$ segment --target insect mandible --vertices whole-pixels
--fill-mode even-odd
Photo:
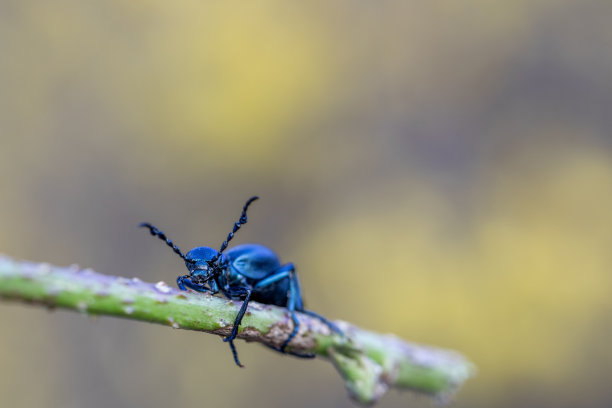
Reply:
[[[212,248],[203,246],[194,248],[185,254],[159,229],[148,223],[143,223],[138,226],[148,228],[151,234],[164,241],[178,255],[184,260],[189,274],[178,276],[177,285],[182,290],[192,289],[199,292],[220,293],[229,299],[242,300],[242,305],[234,321],[232,332],[222,340],[229,343],[235,363],[242,368],[233,340],[237,337],[241,322],[251,300],[266,304],[277,305],[288,309],[294,326],[292,332],[278,349],[273,349],[286,354],[286,348],[299,331],[300,323],[295,312],[300,312],[314,317],[322,321],[334,332],[343,334],[336,325],[314,312],[305,309],[294,263],[281,264],[279,258],[271,249],[259,244],[245,244],[236,246],[226,251],[229,242],[233,239],[234,235],[247,221],[247,208],[259,197],[253,196],[245,203],[240,217],[218,251]],[[293,356],[311,358],[315,355],[289,352]]]

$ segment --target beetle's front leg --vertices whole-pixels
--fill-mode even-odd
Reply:
[[[187,290],[187,288],[200,292],[209,292],[213,294],[218,293],[218,288],[216,291],[216,285],[210,288],[203,283],[197,283],[193,281],[191,275],[185,275],[177,277],[177,283],[178,287],[182,290]]]

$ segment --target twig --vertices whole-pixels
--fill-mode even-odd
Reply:
[[[49,308],[66,308],[93,315],[109,315],[161,324],[180,329],[203,331],[223,336],[230,334],[240,303],[206,294],[176,290],[161,282],[153,284],[143,282],[137,278],[130,279],[99,274],[89,269],[82,269],[77,266],[61,267],[16,260],[0,255],[0,298],[43,305]],[[405,388],[446,399],[475,372],[474,366],[458,353],[405,342],[392,335],[383,335],[363,330],[342,321],[335,322],[344,332],[346,336],[338,336],[318,320],[303,314],[298,314],[301,325],[300,331],[287,350],[299,353],[312,353],[331,360],[344,379],[351,397],[363,405],[375,403],[389,387]],[[292,331],[292,322],[285,308],[250,302],[238,337],[247,341],[254,341],[278,348]]]

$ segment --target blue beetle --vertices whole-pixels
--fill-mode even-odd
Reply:
[[[232,333],[223,340],[229,343],[236,364],[242,368],[233,341],[237,336],[241,322],[250,300],[285,307],[289,310],[295,328],[277,351],[285,353],[285,349],[298,332],[300,324],[295,311],[313,316],[327,325],[332,331],[342,334],[338,327],[323,317],[311,311],[304,309],[299,283],[293,263],[281,264],[278,257],[270,248],[257,244],[246,244],[237,246],[224,253],[233,236],[247,220],[246,212],[250,204],[259,198],[255,195],[245,203],[240,217],[218,251],[209,247],[197,247],[184,254],[180,250],[162,231],[148,223],[143,223],[138,226],[148,228],[151,234],[165,241],[184,261],[190,274],[182,275],[177,278],[177,285],[182,290],[192,289],[196,291],[215,294],[220,292],[229,299],[242,300],[243,303],[234,321]],[[315,355],[290,352],[295,357],[311,358]]]

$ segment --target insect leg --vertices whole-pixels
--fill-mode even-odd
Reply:
[[[325,324],[333,331],[337,333],[337,334],[344,335],[344,334],[340,328],[332,322],[331,322],[324,317],[312,311],[303,309],[300,312],[316,318],[318,319]]]
[[[240,362],[238,356],[236,348],[233,341],[236,337],[243,317],[245,313],[251,296],[252,290],[246,287],[236,287],[231,289],[227,292],[228,297],[232,298],[236,296],[244,297],[243,303],[240,309],[238,314],[235,319],[232,332],[229,336],[223,339],[224,342],[228,342],[235,362],[239,367],[244,367]]]
[[[212,292],[214,293],[211,289],[200,283],[196,283],[192,281],[190,275],[184,275],[177,278],[177,283],[178,287],[182,290],[187,290],[186,287],[194,290],[200,292]]]
[[[290,342],[297,334],[299,330],[300,323],[295,311],[303,308],[301,294],[299,284],[293,263],[289,263],[279,268],[275,274],[259,282],[255,286],[255,288],[261,288],[270,285],[283,279],[289,279],[289,288],[287,296],[287,308],[289,311],[294,327],[292,332],[277,351],[285,353],[286,348]],[[301,354],[293,352],[290,352],[290,354],[305,358],[310,358],[315,356],[311,354]]]
[[[334,332],[343,336],[343,332],[338,328],[338,326],[328,320],[324,317],[312,311],[304,309],[303,302],[301,295],[297,273],[293,271],[292,277],[294,281],[294,285],[297,289],[296,291],[297,295],[295,301],[295,310],[308,315],[314,317],[318,319],[330,328]]]
[[[233,357],[236,365],[242,368],[243,367],[245,367],[239,362],[237,351],[233,341],[229,341],[230,348],[232,352]]]
[[[223,339],[227,342],[234,340],[236,337],[243,317],[246,311],[252,293],[251,289],[244,287],[240,287],[236,288],[230,288],[229,297],[240,296],[244,296],[243,303],[236,318],[235,317],[234,326],[231,335]]]
[[[290,284],[288,298],[288,302],[287,307],[290,312],[292,320],[294,324],[294,328],[292,332],[289,336],[280,347],[280,352],[285,352],[286,348],[292,339],[296,336],[299,331],[300,324],[295,312],[296,307],[302,306],[301,294],[294,265],[291,263],[285,266],[286,267],[290,268]]]
[[[308,353],[304,354],[289,350],[290,351],[285,351],[282,353],[287,354],[296,357],[300,358],[311,359],[316,357],[316,355],[311,353]],[[280,352],[280,349],[276,348],[276,347],[269,345],[266,344],[267,347],[275,351]]]

